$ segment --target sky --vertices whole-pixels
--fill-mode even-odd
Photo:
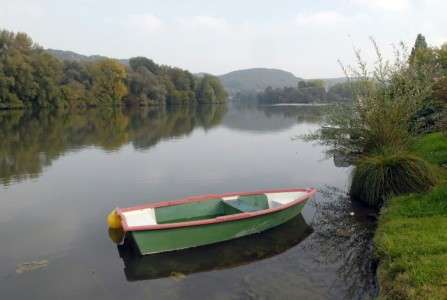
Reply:
[[[34,41],[46,48],[69,50],[88,55],[97,54],[117,58],[127,58],[135,56],[146,56],[161,64],[176,66],[195,72],[204,72],[220,75],[234,70],[257,67],[284,69],[304,78],[325,78],[343,76],[338,60],[349,66],[355,62],[353,47],[361,49],[363,57],[371,64],[374,60],[370,38],[374,37],[386,58],[392,58],[393,46],[402,41],[411,47],[417,34],[424,33],[430,46],[438,46],[447,41],[447,0],[315,0],[311,1],[291,0],[134,0],[121,1],[113,0],[2,0],[0,6],[0,28],[28,33]]]

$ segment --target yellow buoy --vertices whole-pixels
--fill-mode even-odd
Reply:
[[[125,234],[123,230],[124,229],[118,228],[109,228],[108,231],[109,236],[112,241],[117,244],[121,244],[123,241]]]
[[[122,228],[121,222],[121,218],[120,217],[114,209],[107,217],[107,221],[109,229],[110,228],[117,229]]]

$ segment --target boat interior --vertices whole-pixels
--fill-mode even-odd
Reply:
[[[148,208],[124,212],[123,214],[129,227],[138,226],[146,226],[151,225],[175,223],[198,220],[211,219],[222,216],[231,215],[247,212],[258,211],[281,206],[293,201],[305,195],[307,192],[283,192],[248,195],[238,195],[220,198],[215,198],[203,201],[187,203],[156,208]]]

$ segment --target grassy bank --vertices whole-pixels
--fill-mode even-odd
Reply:
[[[387,299],[447,299],[447,172],[440,166],[447,163],[447,138],[438,132],[418,139],[412,146],[413,153],[428,161],[434,165],[434,170],[441,179],[440,184],[428,193],[409,195],[391,198],[382,210],[375,238],[375,242],[380,263],[378,273],[380,288],[380,298]]]

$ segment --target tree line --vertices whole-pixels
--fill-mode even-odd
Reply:
[[[195,76],[188,71],[173,67],[157,64],[148,58],[142,57],[130,58],[128,67],[114,59],[102,59],[92,62],[62,61],[54,57],[37,44],[25,33],[18,33],[2,30],[0,34],[0,109],[18,108],[107,106],[124,104],[135,105],[162,105],[204,103],[222,103],[226,101],[227,95],[218,78],[211,75]]]
[[[325,84],[323,80],[309,80],[305,81],[299,81],[296,87],[291,87],[275,88],[269,87],[257,95],[257,102],[264,104],[287,103],[308,103],[321,102],[319,103],[328,102],[343,102],[352,100],[352,95],[350,83],[346,82],[336,84],[328,89],[326,89]]]

